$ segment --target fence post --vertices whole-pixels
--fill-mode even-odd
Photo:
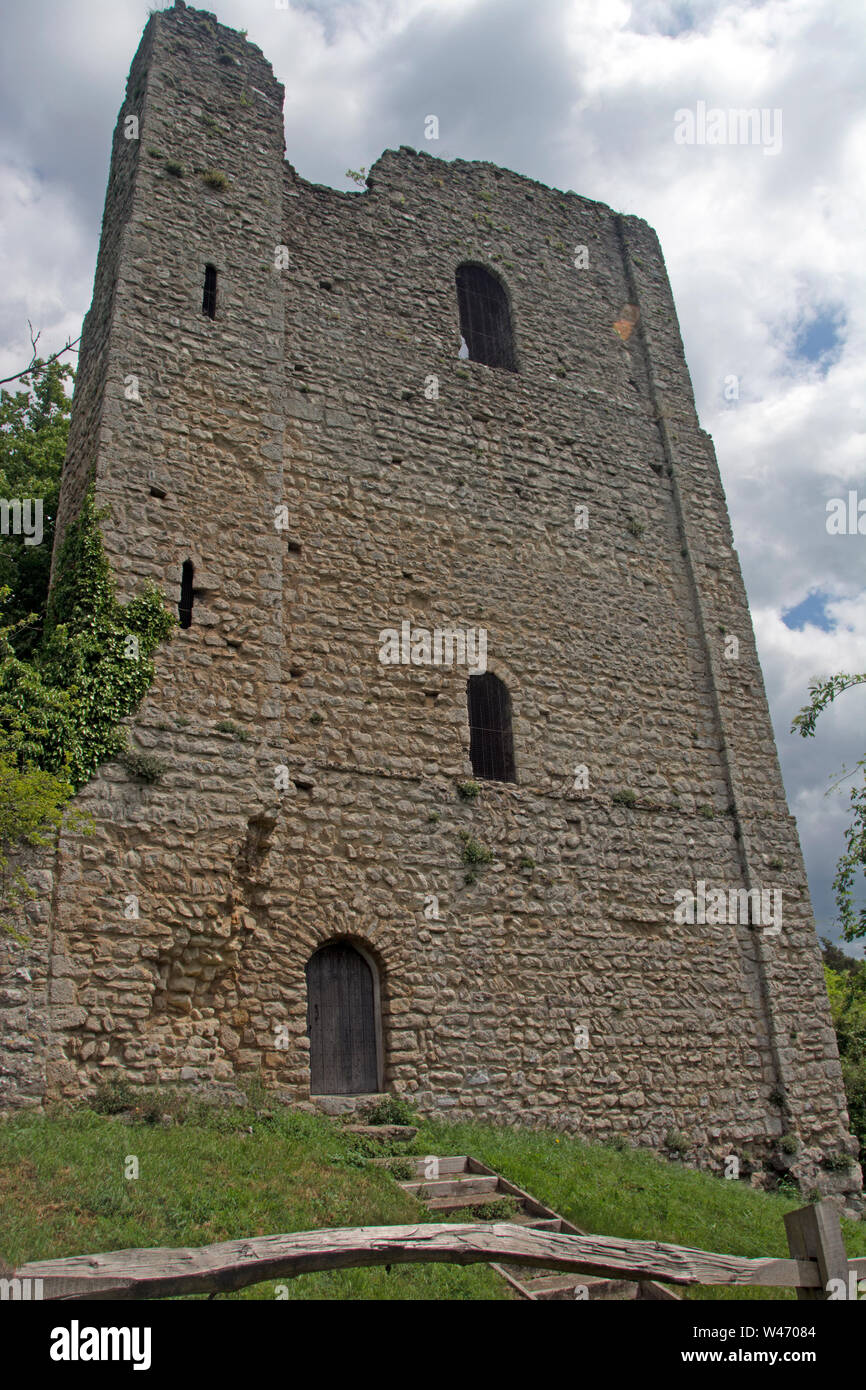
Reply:
[[[826,1300],[830,1297],[829,1280],[840,1279],[847,1296],[848,1280],[848,1260],[842,1236],[839,1215],[832,1203],[824,1201],[785,1214],[784,1219],[790,1254],[794,1259],[811,1259],[816,1260],[822,1287],[797,1288],[797,1300]]]

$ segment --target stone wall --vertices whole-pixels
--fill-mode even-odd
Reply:
[[[282,91],[258,49],[198,10],[174,9],[149,20],[129,94],[142,123],[134,157],[117,142],[64,490],[63,517],[73,516],[89,476],[110,513],[103,532],[124,597],[152,576],[176,603],[183,560],[195,563],[194,622],[159,654],[157,680],[130,728],[133,743],[165,759],[165,777],[149,786],[108,764],[80,795],[96,831],[60,842],[53,916],[55,974],[68,982],[48,1094],[75,1095],[119,1071],[144,1083],[236,1084],[257,1071],[287,1100],[310,1100],[304,965],[318,944],[340,935],[360,942],[380,968],[386,1086],[429,1113],[549,1125],[601,1139],[620,1133],[658,1147],[676,1129],[705,1163],[799,1133],[805,1176],[822,1156],[853,1151],[796,827],[787,810],[744,591],[711,442],[699,428],[661,249],[646,223],[487,164],[438,161],[404,147],[380,157],[362,194],[309,185],[283,160]],[[510,688],[518,782],[485,783],[476,801],[462,800],[456,784],[471,775],[465,668],[381,665],[379,632],[407,620],[420,627],[485,627],[491,668]],[[519,371],[510,373],[460,359],[454,269],[471,260],[499,273],[510,295]],[[711,887],[782,889],[784,926],[677,924],[673,896],[701,879]],[[470,834],[494,856],[468,883],[461,834]],[[205,264],[219,269],[217,318],[200,312]],[[853,1170],[822,1185],[850,1191],[860,1182]],[[576,530],[575,507],[588,506],[589,527]],[[138,403],[124,393],[130,374],[141,384]]]

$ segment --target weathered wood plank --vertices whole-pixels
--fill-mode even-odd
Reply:
[[[797,1299],[811,1301],[829,1299],[828,1285],[830,1279],[840,1279],[847,1289],[848,1263],[838,1213],[833,1205],[825,1201],[808,1206],[786,1214],[784,1219],[790,1252],[797,1259],[809,1258],[815,1261],[819,1274],[819,1288],[797,1288]]]
[[[160,1248],[109,1252],[26,1264],[16,1272],[19,1278],[42,1278],[45,1299],[142,1299],[238,1289],[257,1282],[325,1270],[403,1263],[503,1263],[634,1279],[656,1279],[675,1284],[787,1286],[821,1287],[822,1282],[816,1261],[792,1259],[749,1259],[653,1242],[537,1231],[509,1223],[485,1223],[330,1229],[253,1238],[188,1249]]]

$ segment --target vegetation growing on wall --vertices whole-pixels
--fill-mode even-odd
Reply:
[[[153,651],[170,634],[175,622],[154,584],[125,605],[119,603],[103,543],[92,492],[88,493],[77,520],[68,527],[57,560],[55,586],[48,596],[50,545],[68,427],[69,403],[61,384],[70,369],[38,364],[28,391],[0,397],[0,482],[17,487],[17,495],[42,500],[43,517],[51,520],[40,545],[24,546],[22,537],[4,538],[0,603],[6,622],[0,628],[0,891],[7,906],[14,906],[27,891],[22,876],[9,870],[9,852],[21,843],[38,844],[60,821],[65,803],[94,773],[101,763],[124,752],[127,743],[120,722],[136,708],[154,677]],[[33,561],[27,550],[44,552]]]
[[[859,1138],[862,1151],[866,1152],[866,961],[853,959],[824,938],[824,967],[833,1024],[837,1038],[852,1132]]]

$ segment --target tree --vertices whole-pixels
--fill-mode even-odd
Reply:
[[[833,1024],[836,1033],[851,1126],[866,1149],[866,962],[848,959],[851,963],[841,972],[827,964],[825,952],[825,974]]]
[[[862,785],[855,785],[850,792],[850,822],[845,833],[845,850],[838,861],[833,885],[837,910],[844,939],[850,941],[866,935],[866,907],[855,908],[854,897],[859,872],[866,879],[866,757],[860,759],[851,773],[844,770],[834,786],[860,773],[863,777]],[[847,689],[866,682],[866,673],[850,674],[841,672],[824,681],[816,680],[809,685],[810,700],[793,720],[792,730],[804,737],[814,736],[817,720],[823,710]]]
[[[66,451],[71,405],[64,383],[75,378],[71,367],[54,361],[46,364],[37,359],[28,373],[21,375],[23,389],[13,393],[0,390],[0,497],[8,501],[29,499],[41,507],[42,535],[39,544],[28,544],[24,534],[3,536],[0,546],[0,586],[10,590],[5,616],[14,632],[10,638],[19,657],[31,654],[39,643],[46,605],[55,522],[63,463]]]
[[[72,375],[70,367],[37,361],[24,379],[25,389],[14,394],[0,391],[0,489],[6,498],[42,500],[42,543],[26,547],[23,536],[5,536],[0,551],[0,845],[0,900],[13,909],[30,893],[22,872],[13,868],[10,854],[23,845],[40,845],[62,822],[66,803],[106,760],[123,754],[127,743],[121,720],[136,709],[154,676],[153,652],[170,634],[176,621],[153,583],[126,604],[118,602],[91,489],[74,521],[66,529],[57,562],[57,580],[49,595],[52,540],[70,412],[63,382]],[[82,817],[73,815],[74,828],[82,828]]]

